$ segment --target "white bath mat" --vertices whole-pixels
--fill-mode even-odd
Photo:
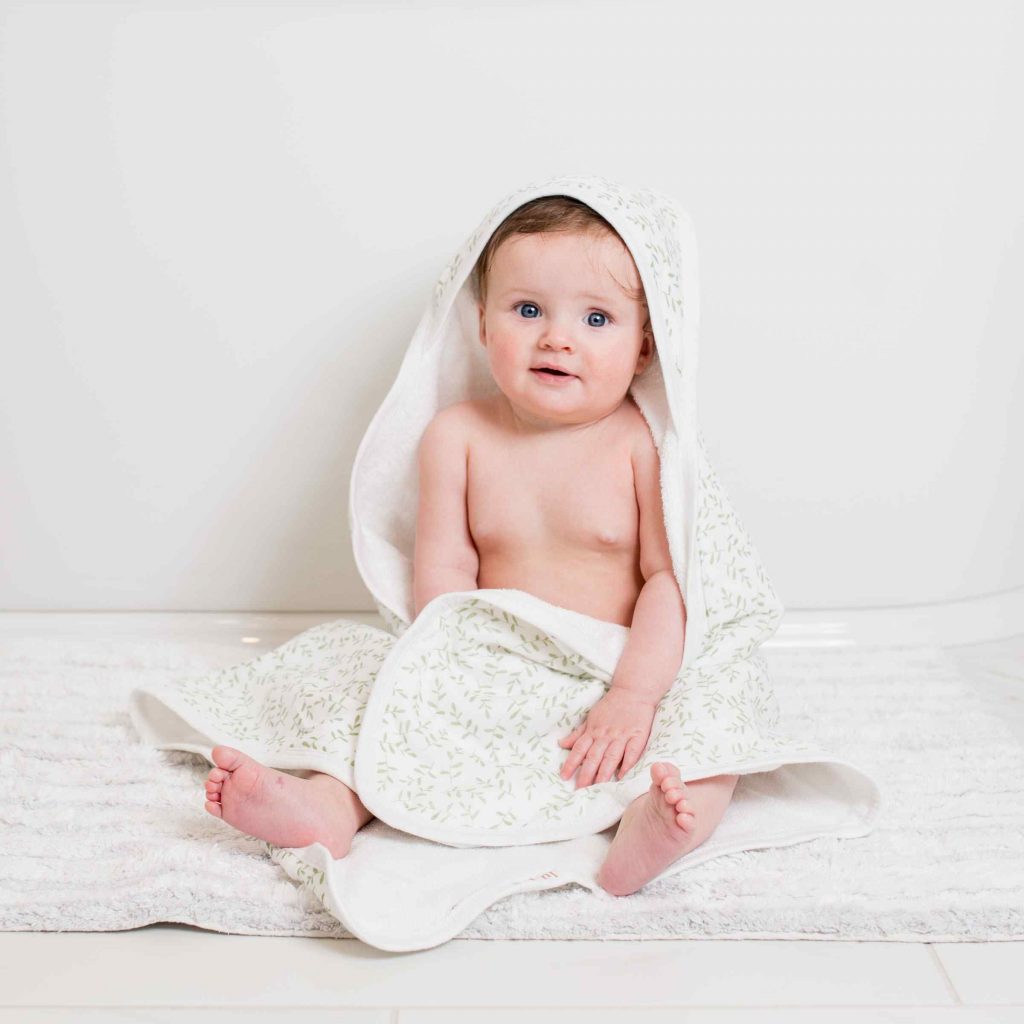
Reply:
[[[460,938],[792,938],[932,941],[1024,939],[1024,749],[1001,722],[1000,698],[979,693],[940,648],[827,651],[767,651],[785,727],[854,762],[875,767],[886,798],[882,817],[872,835],[853,840],[818,839],[789,846],[724,855],[623,898],[592,894],[579,885],[508,897],[479,916]],[[126,712],[126,697],[133,687],[244,660],[237,648],[201,652],[184,643],[19,640],[0,643],[0,928],[7,930],[122,930],[165,920],[240,934],[345,936],[344,928],[271,861],[262,842],[243,836],[203,811],[203,783],[210,765],[197,755],[157,751],[140,743]]]

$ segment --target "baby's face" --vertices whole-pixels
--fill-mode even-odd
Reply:
[[[631,255],[619,239],[608,232],[594,234],[558,232],[513,235],[498,247],[489,270],[486,304],[479,304],[481,343],[487,351],[491,373],[523,425],[544,429],[590,424],[613,412],[622,402],[635,375],[644,370],[654,354],[653,336],[643,328],[648,315],[645,303],[632,299],[623,288],[639,289],[640,279]],[[565,369],[570,376],[555,376],[535,369],[544,362]]]

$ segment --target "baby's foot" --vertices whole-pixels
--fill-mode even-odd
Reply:
[[[718,824],[731,798],[738,776],[722,775],[685,784],[681,781],[678,768],[669,762],[658,762],[650,766],[652,783],[647,793],[633,801],[624,812],[607,857],[598,874],[598,883],[613,896],[624,896],[633,893],[707,838]]]
[[[216,767],[210,771],[206,784],[206,810],[243,832],[281,847],[303,847],[315,842],[322,843],[336,860],[348,854],[355,832],[372,817],[352,790],[335,778],[319,774],[309,779],[302,779],[266,766],[234,748],[218,745],[211,752]]]

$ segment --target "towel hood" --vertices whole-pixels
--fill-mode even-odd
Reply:
[[[699,312],[696,241],[690,217],[673,198],[647,188],[631,188],[598,176],[568,176],[532,183],[507,195],[489,210],[443,270],[410,343],[396,379],[361,441],[351,475],[348,518],[357,568],[389,630],[399,636],[414,618],[413,561],[418,488],[418,445],[424,429],[439,410],[462,400],[487,396],[497,391],[479,335],[478,312],[470,273],[491,234],[513,210],[531,200],[547,195],[569,195],[589,205],[613,226],[631,252],[645,291],[656,347],[656,356],[629,389],[646,420],[659,453],[665,525],[674,571],[688,611],[684,665],[747,656],[775,631],[784,611],[758,557],[708,461],[697,419],[696,394]]]

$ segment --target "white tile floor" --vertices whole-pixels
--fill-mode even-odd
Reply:
[[[279,1020],[349,1024],[610,1024],[628,1017],[644,1024],[774,1024],[946,1021],[1024,1024],[1024,942],[930,944],[808,941],[453,941],[430,950],[404,954],[384,953],[354,940],[233,936],[168,923],[119,933],[0,933],[0,1024],[55,1024],[141,1021],[233,1024]],[[0,636],[181,638],[218,653],[224,664],[253,657],[318,622],[344,617],[380,624],[371,613],[284,614],[0,613]],[[949,647],[978,686],[997,687],[1015,697],[1011,722],[1024,743],[1024,639],[1024,635]],[[861,642],[894,643],[891,615],[886,633],[866,629],[867,616],[844,634]],[[810,616],[787,637],[782,631],[774,643],[791,647],[795,635],[811,637],[817,627]]]

